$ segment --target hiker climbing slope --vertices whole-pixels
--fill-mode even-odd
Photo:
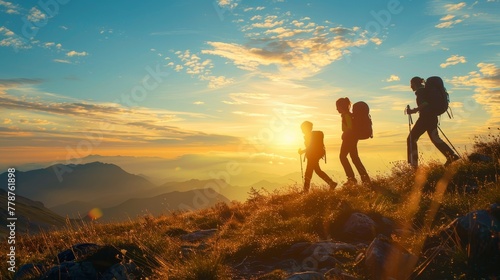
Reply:
[[[308,121],[304,121],[301,125],[301,130],[304,135],[304,139],[305,149],[300,149],[299,147],[298,153],[301,155],[305,153],[305,157],[307,161],[306,169],[304,177],[304,186],[303,191],[308,192],[310,187],[310,183],[313,173],[313,171],[328,184],[332,191],[337,185],[325,172],[321,170],[319,163],[320,159],[325,158],[325,149],[323,140],[324,136],[323,131],[313,131],[313,124]]]
[[[446,158],[447,159],[445,166],[449,165],[450,163],[459,159],[459,158],[449,146],[439,137],[438,130],[438,113],[434,109],[432,102],[432,98],[430,89],[426,89],[424,85],[424,79],[417,77],[413,77],[410,82],[410,85],[416,96],[417,107],[412,109],[407,107],[406,113],[409,114],[419,113],[419,117],[415,124],[411,130],[407,139],[407,149],[408,163],[414,168],[418,167],[418,149],[417,142],[419,138],[423,133],[427,132],[431,141]],[[441,90],[445,90],[444,86]]]
[[[370,182],[370,179],[366,170],[358,154],[357,144],[360,139],[364,139],[372,137],[371,123],[368,112],[368,106],[363,102],[359,102],[358,106],[366,105],[366,114],[361,114],[358,113],[357,120],[355,115],[350,112],[351,104],[350,100],[347,97],[343,98],[339,98],[336,102],[337,111],[341,114],[342,122],[342,142],[339,157],[347,177],[347,181],[344,185],[354,185],[358,182],[355,178],[354,172],[346,155],[350,155],[351,159],[359,174],[363,183],[365,184]],[[361,125],[365,122],[359,119],[365,115],[369,122],[368,121],[367,129],[361,129],[366,125]]]

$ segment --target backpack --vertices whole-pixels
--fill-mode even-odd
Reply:
[[[361,101],[353,104],[352,108],[353,122],[353,132],[357,139],[362,140],[370,138],[373,138],[373,134],[372,123],[371,117],[369,113],[369,107],[367,103]]]
[[[321,131],[312,131],[310,144],[308,148],[308,157],[319,159],[325,157],[325,163],[326,161],[326,151],[324,143],[324,133]]]
[[[449,105],[449,95],[447,92],[442,79],[437,76],[433,76],[426,79],[425,87],[428,98],[429,105],[432,113],[438,116],[448,111]]]

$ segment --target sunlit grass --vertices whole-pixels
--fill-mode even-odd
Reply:
[[[396,163],[389,174],[376,176],[371,184],[340,188],[330,192],[326,186],[316,186],[307,194],[300,194],[301,187],[296,185],[285,186],[278,191],[252,190],[246,202],[220,203],[210,208],[192,212],[176,212],[158,217],[146,216],[140,219],[120,223],[102,224],[98,221],[86,222],[68,221],[63,229],[31,235],[18,236],[17,264],[36,263],[50,264],[58,253],[78,243],[95,243],[127,250],[127,255],[143,269],[144,275],[153,279],[231,279],[238,274],[238,267],[252,260],[265,261],[282,254],[294,244],[301,242],[315,242],[325,240],[339,240],[338,225],[353,212],[362,212],[375,219],[388,218],[401,229],[401,234],[390,236],[410,252],[422,258],[415,268],[415,274],[426,279],[459,279],[464,276],[464,268],[468,253],[452,242],[430,249],[426,245],[438,231],[456,218],[474,210],[484,209],[492,203],[500,203],[500,185],[497,180],[498,174],[498,152],[500,148],[498,137],[493,137],[492,144],[477,142],[478,149],[490,152],[495,161],[484,163],[475,163],[464,160],[447,169],[433,161],[425,164],[416,172],[402,162]],[[337,256],[343,260],[340,268],[361,279],[367,279],[366,271],[359,265],[355,255]],[[180,239],[183,234],[204,229],[217,229],[216,234],[208,240],[191,243]],[[254,279],[282,279],[287,274],[281,270],[276,270],[265,275],[253,275]],[[7,271],[6,262],[2,261],[0,269]],[[472,191],[467,187],[473,184],[478,187]],[[2,242],[0,249],[4,251],[6,244]],[[440,259],[444,254],[448,258]]]

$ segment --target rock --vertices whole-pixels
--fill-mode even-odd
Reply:
[[[321,273],[309,271],[307,272],[296,273],[286,278],[286,280],[325,280],[325,278]]]
[[[62,280],[85,279],[97,279],[98,275],[96,271],[91,262],[78,262],[70,261],[68,262],[64,262],[59,265],[53,267],[46,273],[44,275],[41,279],[52,280]]]
[[[85,256],[95,252],[102,247],[98,245],[91,243],[81,243],[79,244],[73,245],[71,248],[59,253],[57,257],[56,263],[61,263],[63,262],[77,260],[82,258]]]
[[[376,224],[371,218],[366,215],[362,213],[352,213],[351,215],[344,225],[342,230],[343,234],[346,238],[354,241],[358,241],[371,242],[375,238],[376,232]]]
[[[341,242],[326,242],[308,243],[310,242],[302,242],[294,244],[282,255],[288,257],[299,258],[303,258],[311,256],[317,256],[332,255],[338,251],[343,251],[354,252],[357,250],[355,246],[347,243]]]
[[[45,273],[47,269],[41,264],[25,264],[20,267],[16,272],[13,278],[14,280],[31,279],[36,279],[34,278],[39,277],[44,273]]]
[[[490,163],[494,162],[493,158],[489,156],[482,154],[474,152],[475,153],[471,153],[468,157],[469,160],[474,163]]]
[[[450,230],[455,231],[463,251],[467,252],[468,258],[467,274],[476,277],[487,277],[493,275],[500,275],[500,244],[500,221],[498,218],[500,211],[500,204],[493,204],[486,210],[480,210],[469,213],[462,217],[456,219]]]
[[[201,230],[186,234],[182,235],[181,236],[181,240],[187,241],[190,242],[194,242],[209,238],[213,236],[217,231],[217,229],[209,229],[207,230]]]
[[[59,253],[55,261],[56,265],[47,270],[40,279],[55,280],[95,279],[102,280],[124,280],[135,279],[143,273],[130,259],[126,259],[124,253],[113,246],[101,246],[96,244],[86,243],[72,246],[72,248]],[[56,263],[60,260],[66,260],[58,264]]]
[[[109,268],[105,273],[103,273],[99,280],[129,280],[135,279],[137,278],[133,276],[133,273],[137,271],[137,266],[133,263],[128,263],[124,264],[120,263],[117,263]]]
[[[411,254],[404,248],[393,242],[383,235],[378,235],[369,246],[366,251],[365,264],[368,271],[372,278],[373,279],[381,280],[392,279],[407,279],[413,271],[418,260],[418,257]]]
[[[347,274],[343,272],[339,269],[337,268],[333,268],[326,272],[324,275],[326,279],[330,279],[349,280],[358,280],[358,278],[354,276]]]

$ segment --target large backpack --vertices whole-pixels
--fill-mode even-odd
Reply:
[[[449,105],[449,95],[446,90],[443,80],[437,76],[433,76],[426,79],[425,85],[426,93],[428,97],[428,100],[430,107],[432,113],[438,116],[448,111]]]
[[[318,159],[322,158],[326,156],[326,151],[324,143],[324,133],[321,131],[312,131],[310,144],[308,148],[308,158],[313,158]],[[326,162],[326,157],[325,160]]]
[[[353,132],[357,139],[362,140],[370,138],[373,138],[373,134],[372,123],[371,117],[369,113],[369,107],[367,103],[361,101],[353,104],[352,108],[353,116]]]

